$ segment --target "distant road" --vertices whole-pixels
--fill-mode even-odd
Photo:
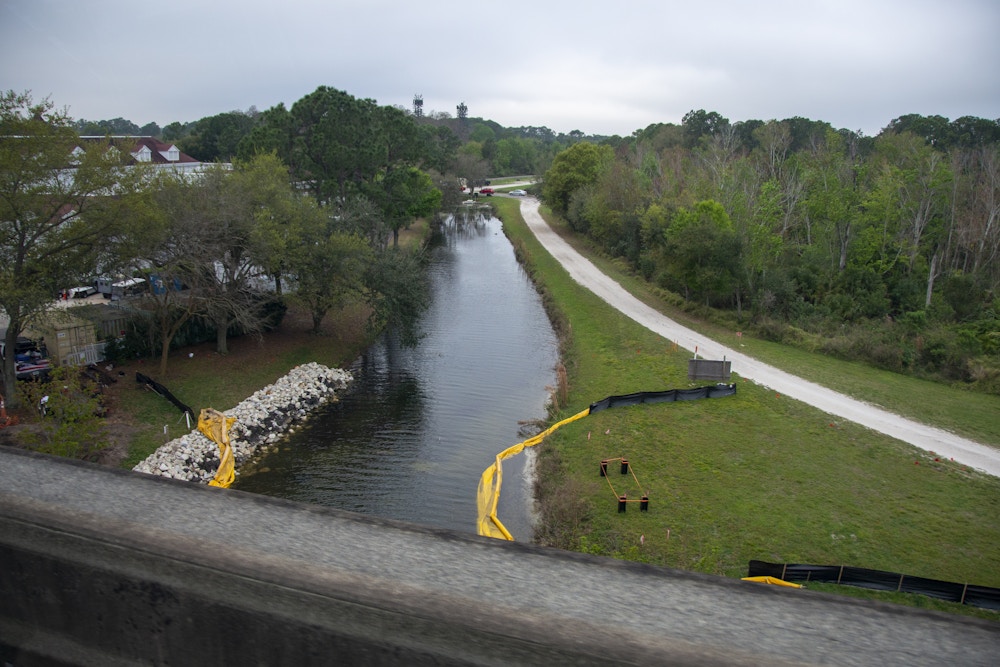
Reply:
[[[736,350],[724,346],[675,322],[641,302],[576,251],[550,228],[539,213],[539,201],[533,198],[524,198],[520,207],[523,218],[538,240],[569,273],[574,280],[594,293],[610,305],[643,326],[690,351],[697,349],[699,356],[709,359],[727,359],[741,376],[838,417],[854,422],[922,449],[933,452],[994,476],[1000,477],[1000,450],[973,441],[935,427],[919,423],[850,397],[763,363]]]

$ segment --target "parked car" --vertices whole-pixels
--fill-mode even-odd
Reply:
[[[15,356],[15,363],[16,379],[23,380],[46,379],[51,371],[51,363],[38,348],[35,342],[28,338],[19,336],[16,343]],[[5,358],[6,351],[4,342],[0,340],[0,359]]]
[[[33,356],[24,362],[20,360],[20,355],[18,355],[19,359],[16,363],[16,367],[15,371],[17,380],[46,380],[51,372],[51,360]]]
[[[522,197],[527,195],[526,191],[522,189],[516,189],[509,192],[510,196],[520,196]]]
[[[68,290],[68,294],[69,298],[86,298],[97,293],[97,287],[93,285],[85,286],[75,287]]]
[[[145,279],[141,278],[132,278],[117,282],[112,285],[110,298],[114,301],[120,300],[130,296],[141,295],[147,291],[147,283]]]

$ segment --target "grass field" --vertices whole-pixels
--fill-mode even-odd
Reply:
[[[611,409],[563,427],[539,447],[545,541],[571,549],[733,577],[745,575],[749,560],[848,565],[1000,587],[1000,479],[981,475],[854,424],[833,420],[826,414],[734,376],[739,393],[729,398]],[[554,417],[563,418],[608,395],[691,386],[686,376],[688,354],[629,320],[572,281],[533,238],[520,219],[517,200],[496,202],[506,230],[570,333],[563,352],[569,378],[569,403]],[[915,409],[918,416],[966,431],[965,405],[972,395],[929,383],[913,383],[856,365],[829,364],[827,359],[750,340],[746,348],[770,362],[793,370],[809,364],[815,379],[865,398],[882,397],[884,405],[933,402],[935,410]],[[643,488],[628,491],[649,493],[650,511],[640,513],[636,503],[620,514],[615,494],[598,472],[601,459],[627,457]],[[977,416],[972,430],[996,442],[996,408],[986,400],[990,414]],[[631,479],[611,468],[610,482],[624,487]],[[973,610],[969,613],[997,619],[998,614]],[[647,293],[646,302],[666,308]]]

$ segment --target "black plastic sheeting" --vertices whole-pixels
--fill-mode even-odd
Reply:
[[[884,571],[845,566],[812,565],[804,564],[778,564],[752,560],[749,564],[748,576],[771,576],[791,582],[816,582],[849,585],[871,589],[914,593],[944,600],[992,610],[1000,610],[1000,589],[925,578]]]
[[[168,400],[182,411],[188,413],[195,418],[194,410],[175,397],[167,388],[141,373],[136,372],[136,379],[137,383],[143,384]]]
[[[591,404],[589,410],[590,414],[610,408],[650,403],[673,402],[730,396],[736,394],[736,384],[719,384],[690,389],[677,389],[649,392],[640,392],[624,395],[610,396],[602,400]]]

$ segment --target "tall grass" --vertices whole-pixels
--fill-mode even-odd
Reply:
[[[544,522],[538,538],[561,547],[731,577],[745,576],[749,560],[849,565],[1000,587],[1000,481],[851,423],[831,421],[827,414],[735,376],[739,393],[728,398],[618,408],[604,411],[561,428],[539,448],[540,499]],[[565,417],[608,395],[689,386],[686,374],[688,354],[631,321],[574,282],[537,243],[520,218],[517,201],[497,203],[505,227],[553,309],[557,308],[569,335],[563,350],[569,385],[568,402],[553,418]],[[650,500],[649,512],[639,512],[635,503],[619,514],[617,500],[598,470],[602,458],[627,457]],[[885,393],[883,373],[855,366],[847,379],[838,379],[836,370],[823,372],[824,359],[814,357],[813,378],[862,396]],[[800,350],[791,355],[771,344],[758,346],[767,361],[803,363]],[[920,387],[936,398],[955,391],[944,387]],[[997,428],[984,422],[977,429],[990,434]],[[945,420],[951,418],[947,407],[937,407]],[[646,292],[646,300],[664,306]]]

